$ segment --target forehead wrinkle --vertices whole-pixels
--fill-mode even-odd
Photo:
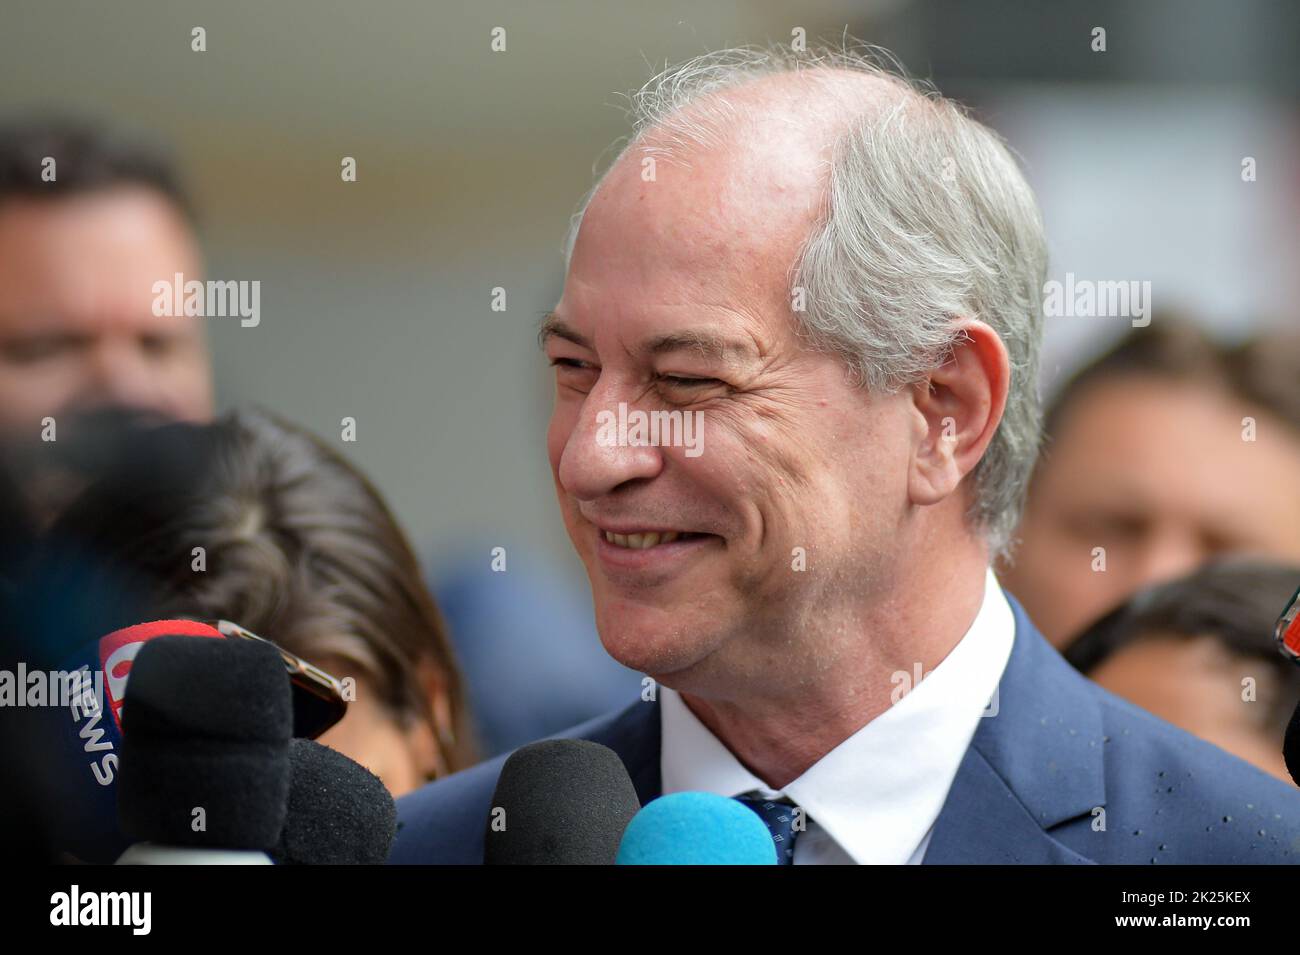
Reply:
[[[708,358],[733,362],[739,359],[756,357],[756,350],[750,342],[721,335],[706,329],[685,329],[664,334],[649,340],[643,347],[647,354],[658,355],[676,351],[691,351]]]

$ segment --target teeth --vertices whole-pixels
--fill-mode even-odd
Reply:
[[[613,533],[606,531],[603,537],[609,542],[621,547],[633,549],[646,549],[662,544],[670,543],[678,539],[680,532],[659,532],[637,533],[625,535]]]

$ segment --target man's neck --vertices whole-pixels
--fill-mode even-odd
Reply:
[[[728,748],[747,769],[773,789],[779,791],[892,705],[903,672],[910,681],[918,668],[926,675],[939,665],[968,632],[980,609],[987,575],[984,567],[946,582],[939,595],[908,613],[890,601],[882,614],[852,614],[859,652],[842,653],[812,681],[801,681],[780,695],[733,696],[723,699],[682,691],[680,696],[694,715]],[[842,627],[843,621],[828,618],[826,633]]]

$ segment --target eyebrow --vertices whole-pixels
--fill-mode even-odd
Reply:
[[[720,335],[708,330],[685,330],[660,336],[650,341],[646,347],[648,354],[657,355],[679,351],[692,351],[711,359],[730,361],[751,357],[755,354],[755,349],[750,342]]]
[[[557,337],[571,342],[589,350],[593,350],[588,340],[560,318],[553,312],[546,312],[538,334],[538,345],[543,348],[552,337]]]
[[[730,338],[705,329],[690,329],[657,336],[645,344],[641,349],[648,355],[659,355],[680,351],[692,351],[709,358],[732,361],[752,357],[757,353],[754,345],[747,340]],[[549,312],[545,317],[538,335],[539,346],[544,347],[549,338],[558,337],[590,350],[594,350],[589,341],[553,312]]]

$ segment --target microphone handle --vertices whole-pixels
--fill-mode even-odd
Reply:
[[[272,865],[272,861],[266,853],[252,850],[209,849],[205,848],[161,845],[142,841],[131,846],[116,860],[116,865]]]

